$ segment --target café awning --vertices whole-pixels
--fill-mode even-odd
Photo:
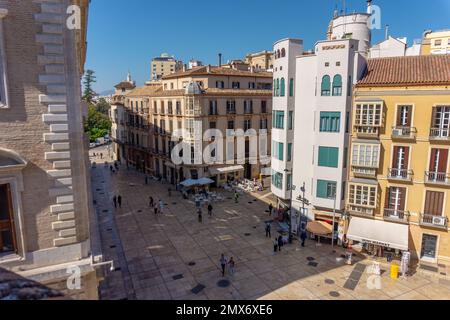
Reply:
[[[332,234],[333,230],[331,225],[325,222],[321,221],[312,221],[308,223],[307,227],[307,231],[308,231],[313,234],[321,236],[319,235],[321,235],[325,236],[331,234]]]
[[[235,166],[231,166],[219,168],[212,168],[209,170],[212,175],[224,174],[227,173],[240,171],[244,171],[244,167],[242,165],[239,165]]]
[[[377,220],[355,217],[353,217],[350,221],[349,229],[347,233],[347,238],[355,241],[397,249],[404,251],[408,250],[408,225],[400,224]]]

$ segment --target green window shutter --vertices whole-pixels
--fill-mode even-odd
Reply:
[[[281,94],[280,94],[283,98],[285,95],[285,79],[283,78],[281,78]]]
[[[286,160],[291,161],[292,161],[292,143],[289,143],[288,146],[288,159]]]
[[[293,97],[294,95],[294,79],[291,78],[290,81],[290,94],[289,92],[290,97]]]
[[[335,75],[333,81],[333,86],[336,87],[342,87],[342,77],[339,75]]]
[[[325,167],[338,168],[339,156],[339,149],[337,148],[325,147],[319,147],[319,153],[318,166],[323,167]]]
[[[327,190],[328,182],[323,180],[318,180],[317,183],[317,192],[316,194],[317,198],[327,198]]]
[[[326,75],[322,78],[322,83],[321,88],[322,94],[323,96],[330,95],[331,87],[331,80],[330,76]]]
[[[278,143],[278,148],[279,152],[278,157],[279,155],[278,159],[281,161],[284,161],[284,143]]]

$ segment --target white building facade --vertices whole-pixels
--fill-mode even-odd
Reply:
[[[364,73],[366,66],[366,60],[371,40],[371,32],[368,26],[369,14],[357,13],[352,15],[336,16],[331,23],[326,40],[317,42],[313,52],[304,53],[301,40],[286,39],[275,43],[273,127],[272,135],[273,141],[272,148],[272,191],[286,207],[292,207],[294,212],[302,212],[303,204],[300,200],[304,197],[310,202],[305,206],[306,214],[310,220],[316,220],[316,215],[331,215],[334,210],[343,211],[345,207],[345,198],[347,182],[347,165],[353,86]],[[280,88],[278,92],[278,79],[280,79]],[[281,79],[285,79],[285,90]],[[282,117],[285,125],[280,125]],[[277,157],[282,151],[284,156]]]

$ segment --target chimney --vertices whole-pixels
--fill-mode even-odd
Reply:
[[[186,64],[183,64],[183,70],[182,68],[183,72],[185,72],[187,71],[187,67]]]
[[[390,26],[387,24],[385,28],[385,40],[388,40],[389,36],[389,30]]]
[[[211,66],[212,65],[208,64],[207,69],[207,73],[211,73]]]
[[[219,61],[218,66],[221,67],[222,65],[222,55],[220,52],[218,56],[219,56]]]
[[[367,0],[367,14],[372,15],[373,11],[372,8],[372,0]]]

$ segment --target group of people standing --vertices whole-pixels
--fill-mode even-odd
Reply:
[[[222,277],[225,277],[225,275],[227,267],[228,266],[229,273],[230,275],[234,275],[235,271],[235,262],[232,256],[229,261],[224,254],[222,254],[220,260],[221,269],[222,273]]]
[[[155,201],[152,196],[149,196],[149,208],[153,208],[155,216],[156,215],[159,213],[162,214],[164,213],[165,206],[164,201],[160,199],[158,202],[155,202]]]
[[[115,194],[113,197],[113,203],[115,208],[121,208],[122,204],[122,199],[121,195],[116,196]]]

